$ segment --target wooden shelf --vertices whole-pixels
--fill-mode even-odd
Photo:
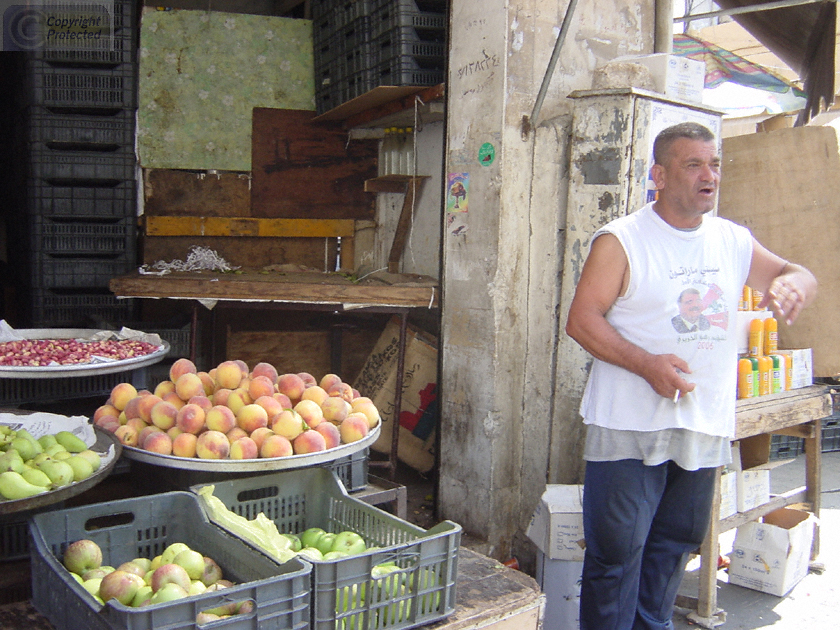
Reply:
[[[436,122],[444,119],[443,99],[445,94],[445,84],[439,84],[435,86],[380,86],[331,110],[313,118],[313,122],[341,122],[345,129],[373,128],[393,126],[414,126],[415,106],[419,118],[423,123]]]

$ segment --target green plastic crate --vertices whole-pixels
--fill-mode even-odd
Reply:
[[[108,629],[147,630],[151,628],[173,630],[197,628],[196,615],[200,612],[229,602],[254,601],[254,611],[212,622],[212,627],[239,630],[308,630],[310,626],[310,564],[296,557],[281,566],[208,521],[195,495],[187,492],[172,492],[97,504],[35,515],[30,522],[32,586],[32,604],[59,630],[87,630]],[[127,607],[113,600],[102,606],[74,579],[61,563],[64,551],[71,542],[84,538],[94,540],[102,549],[104,561],[115,567],[136,557],[155,557],[171,543],[182,542],[212,558],[221,566],[224,576],[235,583],[233,587],[165,603],[138,608]]]
[[[320,527],[329,532],[352,530],[364,537],[368,545],[377,549],[343,559],[312,563],[312,630],[399,630],[427,624],[444,618],[454,611],[458,552],[462,529],[454,522],[444,521],[427,531],[348,495],[335,475],[326,469],[314,467],[258,477],[245,478],[214,484],[214,494],[233,512],[253,520],[262,511],[283,533],[300,533],[311,527]],[[385,578],[375,579],[371,575],[375,566],[392,561],[401,569]]]

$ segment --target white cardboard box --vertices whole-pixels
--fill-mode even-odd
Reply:
[[[542,551],[537,552],[536,580],[547,597],[542,628],[549,629],[577,630],[579,626],[580,596],[583,561],[552,560],[546,557]]]
[[[815,520],[812,514],[799,510],[783,508],[765,515],[763,522],[752,522],[738,528],[730,558],[729,583],[780,596],[787,594],[808,572]]]
[[[721,492],[720,515],[720,519],[724,519],[737,513],[737,484],[738,472],[733,470],[724,470],[721,475]]]
[[[804,349],[789,349],[779,350],[778,353],[792,358],[793,362],[793,369],[791,389],[796,389],[813,385],[813,357],[811,348]]]
[[[736,473],[737,485],[737,512],[745,512],[768,502],[770,498],[770,469],[772,466],[768,464],[764,464]]]
[[[661,93],[672,98],[700,103],[703,99],[703,91],[705,79],[705,62],[665,53],[656,53],[645,55],[636,55],[617,58],[616,61],[623,61],[641,64],[650,70],[656,90]]]
[[[583,485],[547,485],[545,490],[528,526],[526,534],[549,559],[556,560],[582,561],[585,547],[584,540],[582,508]]]

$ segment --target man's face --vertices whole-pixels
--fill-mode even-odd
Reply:
[[[662,165],[658,165],[654,177],[659,191],[659,198],[675,212],[685,217],[694,216],[698,217],[712,210],[715,206],[720,180],[720,160],[715,143],[685,138],[679,138],[672,144]]]
[[[702,303],[699,294],[693,293],[687,293],[680,299],[680,314],[683,319],[692,323],[696,322],[702,312]]]

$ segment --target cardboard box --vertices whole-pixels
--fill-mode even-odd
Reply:
[[[565,630],[575,630],[579,629],[580,596],[583,561],[550,560],[541,550],[537,552],[536,580],[546,596],[546,602],[542,627],[547,629],[558,628]]]
[[[813,357],[811,348],[805,348],[803,349],[786,349],[777,351],[779,354],[783,354],[792,359],[793,363],[792,367],[793,371],[792,376],[791,389],[803,388],[813,385]]]
[[[585,547],[583,527],[582,508],[583,485],[548,485],[534,513],[527,529],[526,534],[550,560],[583,561]]]
[[[815,520],[812,514],[799,510],[783,508],[764,515],[763,522],[752,522],[738,528],[730,558],[729,583],[779,596],[787,594],[808,572]]]
[[[737,486],[738,472],[733,470],[724,470],[720,479],[721,486],[720,519],[724,519],[737,513]]]
[[[693,102],[702,103],[705,78],[705,62],[663,53],[628,56],[622,57],[615,60],[642,64],[650,70],[656,90],[672,98]]]
[[[737,485],[736,495],[737,497],[737,512],[745,512],[768,502],[770,498],[770,464],[764,464],[736,473]]]

